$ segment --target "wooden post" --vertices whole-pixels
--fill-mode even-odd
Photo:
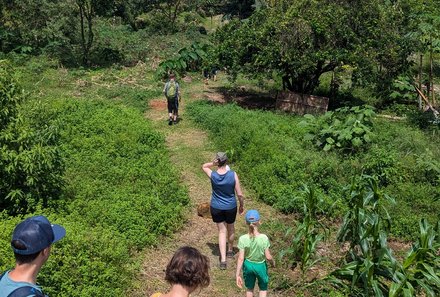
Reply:
[[[433,76],[433,53],[432,38],[432,34],[430,38],[431,39],[430,50],[430,79],[431,97],[431,101],[432,105],[436,106],[435,97],[434,87]]]
[[[419,89],[422,90],[422,70],[423,58],[423,54],[420,54],[419,69]],[[418,97],[419,109],[422,109],[422,100],[420,95],[418,93]]]
[[[421,90],[416,87],[416,91],[418,92],[421,97],[425,102],[429,110],[430,109],[431,109],[436,119],[439,118],[440,113],[431,105],[428,98],[424,96],[424,95]]]

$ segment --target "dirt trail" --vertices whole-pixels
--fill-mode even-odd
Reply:
[[[245,296],[245,291],[235,287],[235,277],[236,257],[228,260],[228,267],[226,271],[218,269],[217,227],[210,219],[198,217],[196,208],[199,203],[209,201],[211,189],[209,180],[201,169],[201,164],[211,159],[215,154],[215,149],[213,145],[208,139],[206,133],[196,127],[185,114],[185,106],[189,102],[206,98],[222,101],[221,95],[216,93],[200,82],[195,82],[186,85],[183,91],[183,102],[180,109],[181,121],[176,125],[168,126],[166,104],[164,98],[158,98],[150,102],[150,107],[144,116],[153,122],[156,129],[166,135],[166,141],[171,153],[171,160],[179,170],[182,183],[187,186],[191,200],[191,205],[187,214],[184,227],[170,238],[165,238],[158,247],[146,250],[141,272],[139,276],[139,286],[129,296],[148,296],[157,291],[165,292],[169,287],[164,280],[164,270],[167,263],[176,249],[181,246],[186,245],[194,246],[211,259],[211,283],[208,287],[192,295],[197,296],[224,297]],[[246,198],[245,203],[245,209],[258,208],[261,212],[263,218],[269,218],[276,213],[272,208],[252,200],[247,194],[246,189],[243,189]],[[237,216],[235,246],[239,235],[247,232],[243,216]],[[269,294],[273,296],[281,296],[274,294]]]

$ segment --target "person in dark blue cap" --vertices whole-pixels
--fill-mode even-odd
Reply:
[[[27,219],[18,224],[15,228],[12,236],[11,245],[15,257],[16,263],[15,268],[2,274],[0,278],[0,297],[26,297],[34,296],[39,297],[44,295],[41,288],[36,283],[37,276],[41,268],[45,263],[50,255],[51,245],[65,236],[66,233],[65,228],[59,225],[51,224],[47,218],[43,216],[34,216]]]

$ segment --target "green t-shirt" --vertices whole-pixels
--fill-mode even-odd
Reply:
[[[260,234],[256,237],[246,234],[239,237],[238,246],[239,250],[244,250],[246,260],[257,263],[261,263],[265,261],[265,250],[270,247],[270,243],[268,237],[264,234]]]

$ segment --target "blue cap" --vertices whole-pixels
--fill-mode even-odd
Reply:
[[[245,218],[247,223],[252,223],[256,222],[260,220],[260,215],[258,211],[256,210],[250,210],[246,212]]]
[[[14,230],[12,238],[12,241],[17,241],[23,245],[24,249],[18,249],[11,244],[13,251],[18,254],[24,255],[28,255],[36,253],[48,247],[55,242],[61,239],[65,236],[66,232],[65,228],[59,225],[51,224],[47,218],[43,216],[35,216],[26,219],[17,225]]]

